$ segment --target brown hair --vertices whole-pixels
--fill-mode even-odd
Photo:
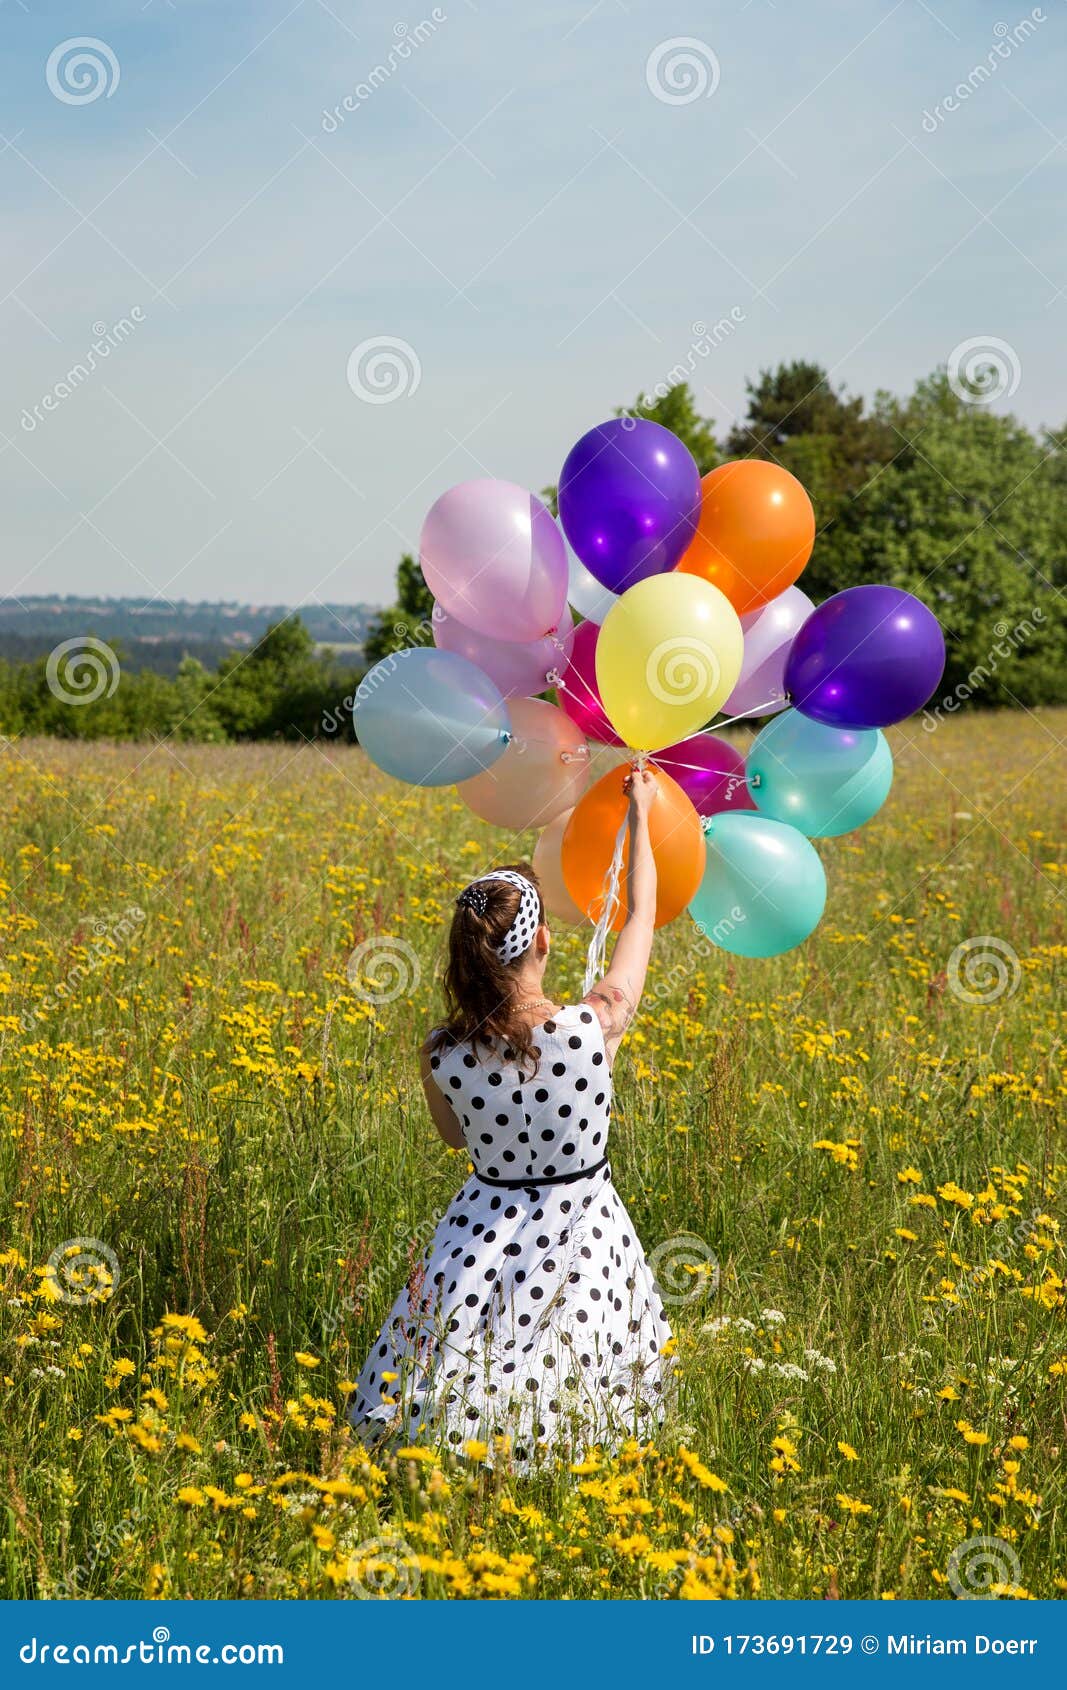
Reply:
[[[448,961],[444,978],[446,1020],[430,1034],[429,1047],[445,1043],[469,1043],[474,1052],[480,1044],[489,1049],[498,1044],[505,1046],[512,1060],[535,1063],[534,1030],[512,1009],[516,972],[528,952],[506,965],[496,953],[520,908],[521,890],[506,881],[488,879],[478,883],[485,896],[483,911],[462,902],[455,907],[448,943]],[[545,909],[537,877],[530,863],[502,865],[527,879],[538,893],[538,923],[545,922]]]

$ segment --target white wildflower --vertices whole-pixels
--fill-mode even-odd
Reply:
[[[797,1364],[787,1362],[785,1363],[773,1363],[772,1372],[785,1380],[808,1382],[810,1375]]]

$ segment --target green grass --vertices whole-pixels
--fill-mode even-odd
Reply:
[[[4,1595],[352,1596],[369,1587],[420,1596],[946,1596],[982,1576],[985,1537],[1004,1593],[1063,1594],[1067,1564],[1058,1503],[1064,1465],[1064,1270],[1061,1217],[1067,798],[1059,774],[1067,712],[969,717],[892,734],[898,778],[885,810],[859,834],[821,844],[830,887],[824,923],[802,949],[761,964],[702,950],[686,917],[659,936],[646,1001],[617,1066],[612,1158],[618,1188],[670,1288],[682,1379],[677,1419],[650,1450],[603,1456],[593,1472],[551,1458],[529,1478],[476,1459],[366,1458],[344,1429],[343,1397],[386,1310],[467,1165],[432,1133],[418,1090],[415,1049],[435,1010],[443,923],[456,887],[487,863],[531,851],[474,819],[450,793],[417,793],[385,780],[353,748],[80,746],[27,740],[5,748],[0,1065],[2,1109],[0,1587]],[[960,998],[955,947],[990,936],[1004,948],[1005,989],[981,1004]],[[58,1249],[86,1237],[113,1251],[119,1279],[82,1278],[89,1301],[70,1302]],[[365,942],[378,981],[389,950],[402,968],[396,995],[375,1007],[345,969]],[[582,973],[581,937],[557,934],[555,992],[573,996]],[[191,1316],[203,1330],[162,1327],[166,1313]]]

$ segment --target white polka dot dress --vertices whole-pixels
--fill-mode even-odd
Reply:
[[[586,1004],[564,1008],[535,1031],[540,1055],[537,1073],[517,1067],[507,1053],[473,1056],[468,1046],[445,1047],[432,1061],[434,1078],[458,1117],[475,1170],[446,1211],[416,1273],[396,1300],[359,1376],[348,1410],[353,1427],[368,1442],[391,1435],[452,1445],[507,1436],[515,1460],[530,1461],[541,1446],[577,1449],[650,1434],[662,1416],[673,1364],[662,1354],[670,1335],[653,1277],[606,1162],[612,1084],[600,1022]]]

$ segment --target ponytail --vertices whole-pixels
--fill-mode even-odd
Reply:
[[[497,953],[520,909],[521,891],[507,881],[487,879],[477,883],[484,897],[456,905],[448,941],[448,961],[444,978],[447,1019],[430,1035],[429,1046],[469,1043],[473,1052],[502,1045],[508,1060],[515,1060],[522,1066],[531,1061],[536,1072],[535,1030],[514,1010],[516,975],[530,949],[506,965]],[[538,894],[538,923],[546,918],[537,875],[528,863],[506,866],[529,881]]]

